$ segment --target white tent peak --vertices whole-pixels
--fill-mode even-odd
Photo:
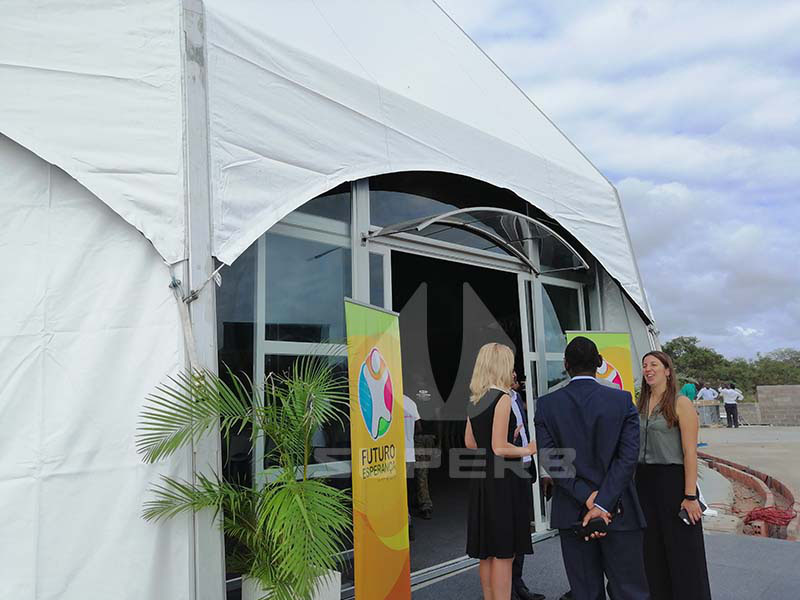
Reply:
[[[314,196],[347,181],[384,173],[415,170],[441,171],[469,176],[510,189],[560,223],[597,257],[645,313],[649,313],[614,187],[530,100],[432,0],[372,2],[364,0],[333,0],[322,3],[309,0],[273,4],[250,0],[206,0],[212,197],[215,208],[214,252],[223,262],[231,262],[275,222]]]
[[[229,264],[273,224],[305,202],[343,182],[385,173],[420,170],[462,174],[511,190],[556,220],[592,253],[646,314],[650,314],[614,188],[573,144],[432,0],[328,0],[324,1],[197,0],[205,11],[209,176],[213,215],[213,253]],[[63,11],[56,2],[45,7],[22,0],[8,0],[0,11],[0,131],[71,175],[146,236],[169,264],[186,257],[186,156],[196,155],[199,136],[186,128],[183,75],[188,57],[182,57],[181,0],[149,0],[132,4],[78,2]]]

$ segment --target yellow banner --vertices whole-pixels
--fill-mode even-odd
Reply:
[[[598,369],[596,377],[614,385],[619,388],[630,392],[635,402],[635,395],[630,335],[626,333],[616,333],[592,331],[568,331],[566,334],[568,343],[576,337],[580,336],[588,338],[594,342],[603,358],[603,365]]]
[[[352,463],[352,482],[355,597],[359,600],[410,600],[410,568],[404,439],[402,375],[398,314],[345,299],[345,307],[348,342],[348,358]]]

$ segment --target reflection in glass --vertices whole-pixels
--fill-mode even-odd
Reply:
[[[325,452],[326,448],[339,449],[349,449],[350,445],[349,412],[344,406],[343,424],[329,423],[321,430],[314,433],[312,439],[312,446],[315,448],[313,462],[328,462],[336,460],[349,460],[349,455],[345,456],[336,452]],[[287,355],[265,355],[265,382],[274,381],[268,378],[271,373],[286,375],[290,373],[292,367],[299,357]],[[333,369],[333,376],[343,379],[343,385],[347,386],[347,358],[343,356],[320,356],[319,360],[327,362]],[[269,451],[269,440],[267,444]]]
[[[553,388],[559,384],[564,383],[568,380],[568,376],[564,368],[563,360],[556,361],[547,361],[547,386],[548,392],[553,391]]]
[[[591,316],[589,287],[584,285],[583,289],[584,301],[585,323],[585,330],[589,331],[592,330],[592,321]]]
[[[525,289],[526,305],[526,313],[528,316],[528,342],[530,351],[534,352],[536,349],[534,325],[535,321],[534,317],[533,302],[533,283],[530,281],[526,281],[524,285]]]
[[[448,212],[457,209],[457,206],[431,198],[404,192],[394,191],[389,191],[370,189],[370,220],[372,225],[385,226],[414,219]]]
[[[351,295],[351,253],[349,248],[303,239],[268,233],[266,239],[266,339],[272,340],[306,342],[344,341],[345,335],[343,297]]]
[[[369,270],[370,292],[370,303],[375,306],[384,307],[384,296],[383,255],[374,253],[369,253]]]
[[[569,270],[581,267],[581,262],[569,248],[556,238],[550,235],[542,236],[539,244],[540,262],[543,273],[556,270],[569,269]]]
[[[543,284],[543,309],[546,349],[547,352],[563,353],[566,347],[566,339],[565,332],[571,330],[581,330],[578,294],[578,289],[545,284]]]
[[[537,363],[534,359],[534,361],[530,361],[530,371],[531,379],[525,382],[525,387],[528,392],[534,400],[534,407],[535,405],[535,399],[539,397],[538,376],[537,367]]]
[[[253,369],[256,270],[257,258],[257,244],[254,244],[229,266],[222,270],[222,285],[217,293],[217,331],[219,376],[229,385],[233,384],[229,372],[233,373],[243,381],[252,377]],[[232,432],[229,443],[222,446],[222,457],[223,475],[226,481],[249,485],[251,481],[251,444],[250,439],[251,429],[248,425],[242,432]]]
[[[324,195],[312,199],[296,209],[296,212],[315,215],[347,223],[349,224],[351,219],[351,196],[348,183],[334,189]]]

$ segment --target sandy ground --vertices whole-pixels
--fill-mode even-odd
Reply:
[[[708,454],[749,466],[778,479],[789,487],[800,497],[800,427],[766,427],[756,426],[750,427],[742,426],[737,429],[719,428],[702,428],[700,432],[700,441],[709,444],[699,450]]]

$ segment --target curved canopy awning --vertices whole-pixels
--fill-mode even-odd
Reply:
[[[383,227],[366,235],[367,240],[402,233],[411,233],[429,238],[466,243],[471,246],[475,246],[474,240],[481,240],[480,249],[490,251],[500,250],[520,260],[532,271],[537,274],[557,271],[590,269],[588,263],[565,239],[548,226],[533,218],[507,209],[487,207],[472,207],[410,220]],[[548,257],[545,267],[537,266],[531,254],[534,247],[538,249],[539,255]],[[459,240],[451,235],[453,231],[466,232],[468,238]]]

